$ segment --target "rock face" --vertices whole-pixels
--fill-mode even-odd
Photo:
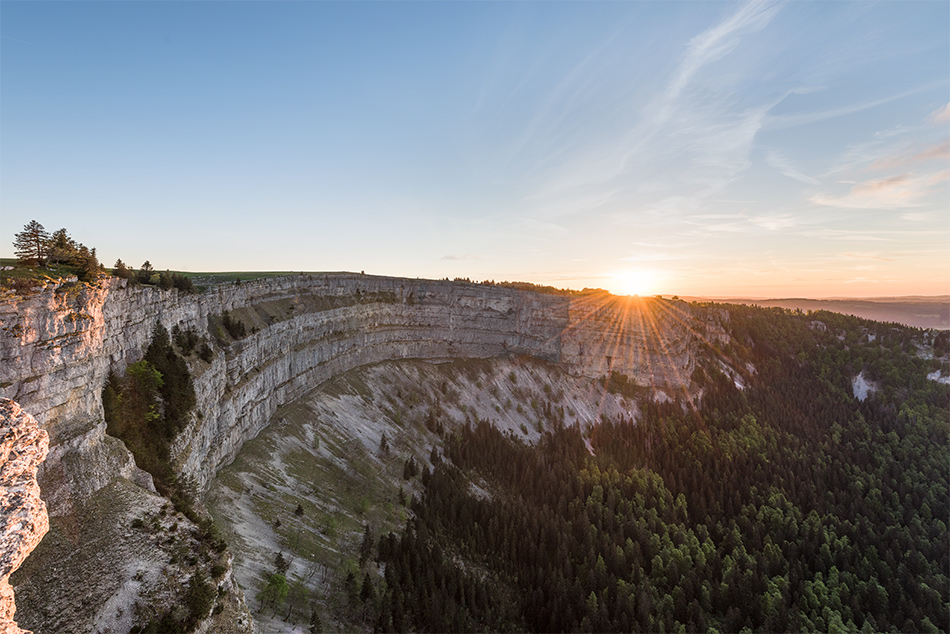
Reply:
[[[0,634],[13,634],[23,632],[13,621],[16,609],[13,590],[9,583],[9,575],[17,569],[34,549],[49,529],[49,521],[36,479],[37,469],[46,457],[48,449],[48,434],[40,428],[36,420],[28,414],[16,403],[7,399],[0,399]]]
[[[244,441],[255,436],[280,404],[294,400],[333,376],[358,366],[391,359],[485,357],[519,353],[558,363],[570,373],[597,378],[615,370],[643,384],[675,389],[688,385],[700,341],[725,337],[719,313],[678,302],[617,297],[601,294],[568,297],[473,284],[347,274],[292,276],[220,286],[199,295],[183,295],[150,287],[128,287],[124,280],[108,279],[97,288],[68,282],[28,297],[0,300],[0,396],[13,398],[28,408],[50,434],[52,453],[40,480],[50,479],[51,513],[56,515],[72,496],[89,494],[120,476],[144,483],[149,479],[128,460],[118,463],[103,434],[101,390],[110,369],[118,372],[141,357],[155,323],[207,332],[215,317],[229,311],[254,332],[227,346],[215,344],[217,353],[211,363],[192,362],[198,400],[195,422],[180,436],[174,449],[179,469],[203,487],[219,467],[230,462]],[[68,454],[85,456],[81,473],[74,473],[62,459]],[[70,491],[60,500],[59,489]]]
[[[93,287],[75,282],[52,284],[31,296],[0,295],[0,397],[15,399],[49,432],[51,451],[38,476],[52,517],[75,518],[83,512],[75,505],[122,480],[154,492],[149,475],[138,469],[120,441],[106,434],[100,393],[110,371],[120,372],[142,357],[154,326],[189,328],[208,338],[216,354],[210,362],[190,358],[197,400],[191,423],[176,439],[171,454],[179,474],[192,478],[202,492],[218,469],[232,461],[243,444],[261,431],[279,406],[296,400],[326,380],[350,369],[387,360],[469,358],[527,355],[558,364],[570,374],[598,378],[612,372],[624,373],[642,385],[656,385],[668,391],[687,388],[701,342],[726,337],[720,312],[671,301],[613,297],[604,293],[568,297],[467,283],[342,274],[289,276],[215,287],[201,294],[185,295],[175,290],[128,286],[125,280],[110,278]],[[244,324],[249,334],[234,342],[221,329],[221,315],[227,313]],[[65,588],[76,581],[63,578]],[[88,602],[77,595],[76,605]]]

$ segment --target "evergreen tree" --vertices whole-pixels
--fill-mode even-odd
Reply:
[[[24,226],[23,230],[15,235],[14,243],[15,255],[24,264],[42,265],[46,263],[50,238],[43,225],[33,219]]]
[[[134,275],[132,270],[120,259],[118,259],[114,265],[114,274],[118,277],[124,279],[132,279]]]
[[[360,598],[364,605],[364,606],[372,601],[375,597],[375,591],[373,582],[369,572],[365,573],[360,592]]]
[[[141,283],[149,283],[154,272],[154,269],[147,259],[142,265],[136,275],[136,279]]]
[[[88,282],[95,282],[103,271],[103,267],[98,261],[95,248],[88,250],[85,246],[81,246],[79,253],[75,260],[79,266],[78,277],[81,281]]]
[[[314,602],[311,607],[311,612],[310,616],[309,629],[310,634],[322,634],[323,630],[323,626],[318,605]]]
[[[48,261],[53,264],[76,264],[76,258],[78,254],[78,245],[68,234],[66,228],[61,228],[51,235],[49,240]]]
[[[369,524],[366,524],[364,530],[364,535],[360,546],[359,557],[359,564],[361,567],[365,565],[372,555],[375,547],[375,542]]]
[[[282,575],[286,573],[290,566],[290,562],[284,557],[282,552],[277,554],[275,561],[275,568],[277,572]]]

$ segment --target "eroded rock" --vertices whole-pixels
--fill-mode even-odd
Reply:
[[[40,497],[40,490],[36,478],[38,467],[46,457],[49,445],[48,432],[39,428],[38,422],[15,402],[7,399],[0,399],[0,634],[12,634],[24,632],[14,622],[16,608],[13,590],[9,582],[9,575],[19,567],[48,531],[49,523],[45,504]]]

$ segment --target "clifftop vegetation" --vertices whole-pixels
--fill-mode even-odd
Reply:
[[[110,274],[98,261],[95,248],[89,248],[73,239],[64,227],[51,234],[47,232],[42,224],[34,220],[25,225],[23,230],[15,235],[14,247],[17,258],[13,263],[4,262],[0,275],[0,288],[10,288],[16,291],[27,292],[39,286],[46,280],[60,280],[75,277],[79,282],[94,283],[101,277]],[[129,281],[134,284],[149,284],[166,290],[173,287],[185,292],[195,291],[192,281],[188,276],[168,271],[160,272],[155,270],[149,261],[145,261],[138,271],[128,267],[120,258],[111,270],[111,274]]]

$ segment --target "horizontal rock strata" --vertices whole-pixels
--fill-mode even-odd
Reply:
[[[95,288],[77,283],[54,284],[31,296],[0,299],[0,395],[20,401],[51,434],[53,451],[46,467],[52,486],[86,493],[109,483],[116,473],[147,485],[147,478],[130,462],[116,463],[116,454],[104,445],[100,391],[110,370],[119,372],[141,357],[156,321],[171,330],[175,325],[207,334],[216,317],[227,311],[246,324],[251,334],[229,345],[215,344],[216,354],[211,363],[191,361],[198,401],[194,423],[178,438],[174,449],[180,471],[203,487],[217,469],[232,459],[243,442],[257,434],[279,405],[294,400],[334,375],[365,364],[400,358],[432,359],[523,354],[558,363],[569,372],[594,378],[618,371],[640,382],[674,389],[687,385],[693,369],[696,346],[705,338],[723,336],[717,317],[679,302],[619,298],[603,294],[558,296],[476,284],[345,274],[291,276],[219,286],[194,296],[148,287],[129,287],[124,280],[108,279]],[[88,455],[81,478],[62,461],[67,453]],[[54,515],[66,500],[50,505]]]

